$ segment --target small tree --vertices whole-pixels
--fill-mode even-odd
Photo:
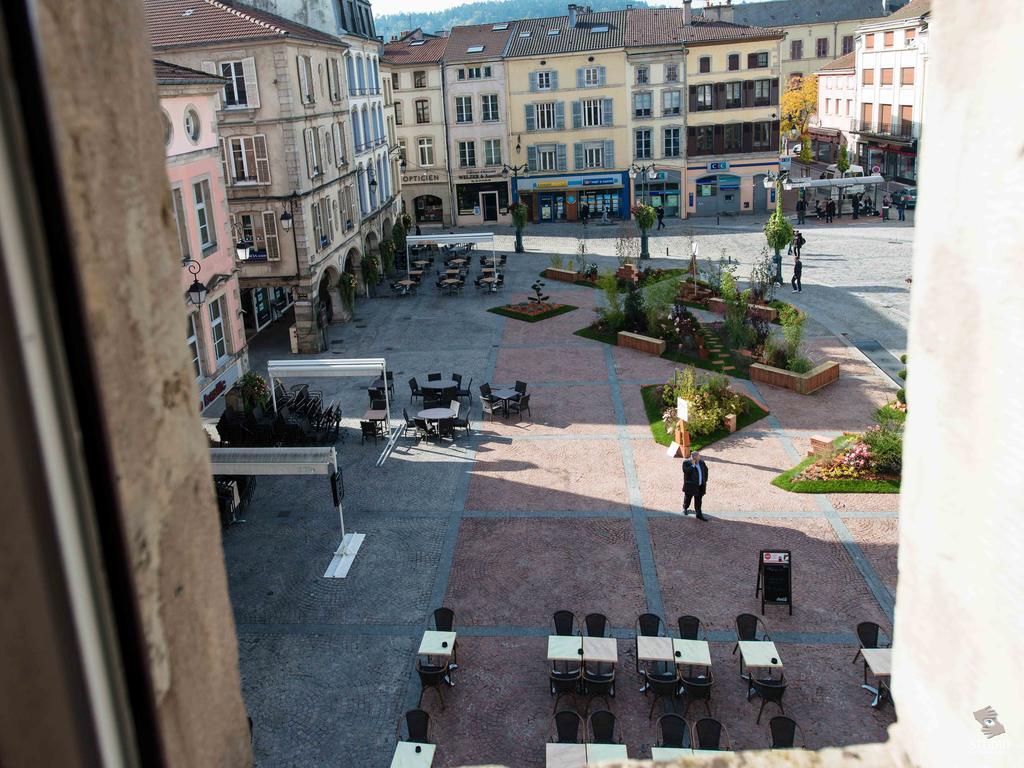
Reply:
[[[767,248],[762,248],[760,255],[755,261],[752,267],[749,279],[754,297],[757,301],[768,302],[774,298],[776,284],[772,258],[768,254]]]
[[[656,211],[651,205],[641,204],[633,207],[632,211],[637,227],[640,231],[641,235],[641,244],[640,259],[646,259],[650,258],[648,246],[648,232],[653,226],[656,220]]]
[[[805,137],[802,141],[799,157],[801,163],[805,164],[809,164],[813,161],[813,157],[809,139]]]
[[[394,271],[394,263],[395,249],[392,239],[385,238],[380,245],[380,251],[382,267],[385,275],[390,276]]]
[[[265,408],[271,397],[270,389],[267,383],[258,373],[250,370],[239,379],[238,386],[242,396],[245,412],[252,412],[255,407]]]
[[[617,279],[611,272],[605,272],[597,279],[597,284],[604,294],[605,306],[600,307],[596,310],[602,321],[607,331],[614,333],[621,330],[624,317],[623,308],[623,299]]]
[[[528,221],[528,207],[519,201],[512,206],[511,211],[516,234],[515,249],[515,253],[524,253],[524,249],[522,237],[522,232]]]
[[[379,257],[375,254],[370,254],[362,261],[362,273],[367,289],[368,294],[371,288],[377,285],[381,278]]]
[[[354,311],[354,305],[356,294],[357,282],[355,276],[351,273],[344,271],[339,279],[338,287],[344,304],[350,311]]]
[[[637,254],[636,242],[632,232],[627,224],[623,224],[619,228],[615,244],[615,248],[618,264],[620,268],[632,262],[636,258]]]
[[[776,209],[764,227],[764,231],[768,244],[774,251],[777,258],[780,253],[781,249],[786,247],[793,239],[794,231],[793,227],[783,214],[782,209],[782,195],[781,184],[776,183]]]
[[[836,165],[837,167],[837,171],[841,174],[848,170],[850,166],[847,147],[843,144],[840,148]]]

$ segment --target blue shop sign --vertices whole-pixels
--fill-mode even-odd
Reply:
[[[706,166],[707,172],[711,172],[722,171],[728,170],[730,166],[728,161],[714,161],[712,162],[708,162]]]

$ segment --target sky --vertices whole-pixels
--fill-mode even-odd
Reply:
[[[472,0],[372,0],[373,13],[378,16],[402,13],[428,12],[446,9],[463,4]],[[674,5],[681,4],[681,0],[666,0],[662,2],[651,0],[650,5]],[[698,8],[704,5],[704,0],[695,0],[693,7]],[[623,0],[622,7],[626,5],[629,0]]]

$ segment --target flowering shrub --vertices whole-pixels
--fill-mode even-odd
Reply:
[[[714,377],[703,383],[697,384],[692,370],[688,369],[683,374],[677,370],[673,375],[673,379],[662,388],[662,395],[665,408],[663,412],[663,422],[669,432],[673,430],[678,419],[676,409],[677,397],[688,401],[688,428],[692,436],[710,435],[724,426],[725,416],[729,414],[743,415],[748,410],[748,401],[728,388],[728,380],[723,377]]]

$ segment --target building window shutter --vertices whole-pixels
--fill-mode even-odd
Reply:
[[[714,85],[713,94],[713,109],[724,109],[726,104],[726,95],[725,93],[726,87],[725,83],[718,83]]]
[[[770,137],[775,137],[776,145],[778,142],[778,138],[780,134],[780,120],[775,120],[771,122],[771,130]],[[771,146],[768,148],[771,149]]]
[[[264,211],[262,215],[264,232],[265,244],[268,260],[278,260],[280,255],[276,224],[276,215],[274,211]]]
[[[696,153],[696,128],[690,125],[687,129],[687,154],[692,155]]]
[[[222,170],[224,182],[226,186],[231,184],[233,179],[229,171],[230,166],[228,162],[227,147],[225,139],[221,138],[219,140],[220,145]]]
[[[536,72],[529,72],[529,92],[536,92],[538,89],[538,76]]]
[[[693,112],[697,111],[697,87],[694,85],[689,85],[689,111]]]
[[[722,154],[724,151],[724,126],[720,124],[716,124],[713,128],[713,142],[712,149],[714,154]]]
[[[562,131],[565,127],[564,102],[555,102],[555,128]]]
[[[753,124],[749,122],[744,122],[742,128],[742,152],[748,152],[752,151],[753,136],[752,135],[752,128]]]
[[[606,83],[606,66],[598,66],[598,85],[603,87]]]
[[[529,171],[536,171],[538,166],[537,159],[537,148],[533,146],[529,146],[527,149],[527,163]]]
[[[260,102],[255,62],[253,57],[242,58],[243,76],[246,92],[246,98],[248,107],[253,108],[260,108]]]
[[[299,83],[299,90],[300,102],[304,104],[308,103],[307,96],[309,85],[307,78],[307,74],[302,56],[297,56],[296,60]]]
[[[314,176],[314,165],[312,141],[312,129],[306,128],[303,132],[307,169],[307,176],[312,179]]]
[[[748,53],[748,69],[757,68],[757,53]]]
[[[213,61],[202,61],[201,66],[202,71],[212,74],[219,75],[219,72],[216,63]],[[222,91],[218,91],[215,96],[215,108],[219,110],[221,107],[221,97]]]
[[[534,104],[527,104],[525,107],[525,117],[526,131],[529,132],[537,130],[536,121],[536,109]]]
[[[584,68],[578,68],[576,71],[577,88],[583,88],[585,83],[585,79]]]
[[[558,90],[558,72],[554,70],[549,73],[550,90]]]
[[[265,134],[258,134],[253,136],[254,155],[256,163],[256,176],[258,184],[271,184],[271,179],[266,138]]]
[[[577,142],[573,144],[574,150],[574,167],[578,170],[584,169],[584,152],[582,143]]]
[[[563,171],[567,170],[567,153],[565,144],[556,144],[556,161],[558,171]]]
[[[615,167],[615,142],[612,140],[605,140],[603,150],[603,166],[607,168],[611,168]]]
[[[750,107],[754,105],[754,81],[748,81],[743,81],[742,88],[742,96],[741,103],[743,107]]]
[[[582,106],[580,101],[572,101],[572,120],[573,128],[576,129],[581,128],[582,124]]]
[[[342,131],[342,127],[340,123],[336,123],[332,125],[333,138],[334,136],[336,162],[339,167],[345,164],[345,156],[343,136]]]
[[[608,126],[613,125],[613,99],[609,98],[602,99],[602,115],[603,125]]]
[[[770,92],[771,98],[771,105],[779,105],[779,80],[775,78],[771,80]]]
[[[333,143],[333,139],[331,135],[328,131],[324,131],[321,137],[322,143],[323,144],[322,153],[324,170],[333,162],[332,147]]]

